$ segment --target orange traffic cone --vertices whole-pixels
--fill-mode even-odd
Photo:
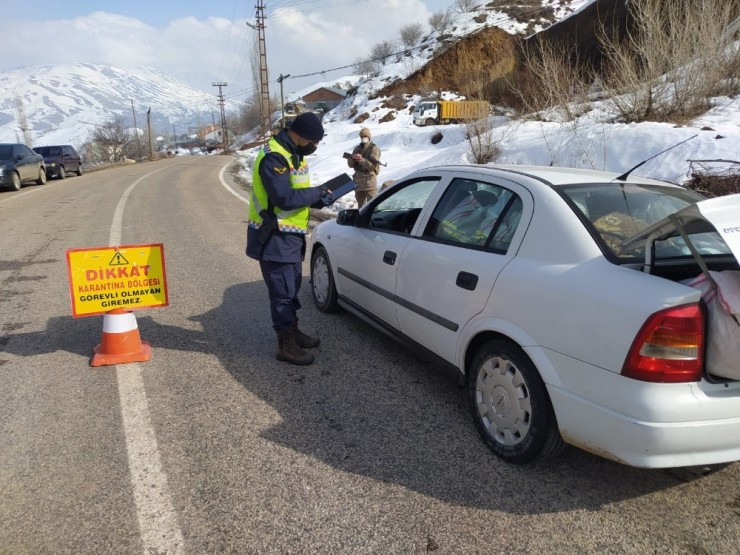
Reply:
[[[123,309],[114,309],[104,315],[102,336],[101,343],[95,346],[93,356],[89,364],[93,367],[147,361],[151,359],[151,346],[146,342],[141,340],[134,312],[128,312]]]

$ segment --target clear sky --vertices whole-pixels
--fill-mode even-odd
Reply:
[[[108,0],[32,0],[20,3],[15,0],[0,0],[0,36],[4,37],[0,72],[24,66],[51,65],[82,62],[106,64],[125,69],[146,65],[206,92],[214,91],[213,81],[226,82],[225,96],[235,99],[249,95],[255,86],[251,67],[258,33],[245,23],[255,23],[256,0]],[[292,76],[284,81],[285,94],[304,88],[315,82],[324,82],[350,74],[352,69],[336,69],[367,57],[375,44],[389,40],[398,40],[401,27],[418,21],[427,32],[429,15],[453,7],[454,0],[266,0],[266,46],[271,94],[277,87],[275,81],[282,74]],[[293,76],[318,74],[300,79]]]

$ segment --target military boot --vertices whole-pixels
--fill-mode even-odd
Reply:
[[[298,346],[304,349],[319,347],[320,341],[319,337],[307,335],[298,328],[298,322],[296,321],[293,328],[295,333],[295,339]]]
[[[294,329],[290,329],[282,332],[278,332],[277,336],[278,340],[278,350],[276,354],[277,360],[287,362],[298,365],[306,365],[311,364],[314,360],[314,355],[303,350],[296,342]]]

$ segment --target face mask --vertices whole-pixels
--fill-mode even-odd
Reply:
[[[362,137],[361,139],[361,143],[366,144],[368,143],[370,139],[367,137]]]
[[[300,146],[298,146],[297,150],[300,155],[305,156],[309,155],[313,153],[317,150],[317,145],[314,144],[309,142],[308,144]]]

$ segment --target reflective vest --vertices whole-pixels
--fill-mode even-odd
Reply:
[[[281,154],[287,162],[289,171],[290,188],[297,189],[310,187],[310,179],[307,162],[303,159],[297,169],[293,167],[292,156],[290,152],[285,149],[273,136],[259,153],[254,164],[248,226],[259,229],[262,223],[261,211],[268,208],[268,196],[259,173],[259,165],[266,154],[272,152]],[[308,206],[286,211],[275,206],[273,209],[278,219],[278,229],[283,232],[306,234],[308,230],[308,224],[310,211]]]

